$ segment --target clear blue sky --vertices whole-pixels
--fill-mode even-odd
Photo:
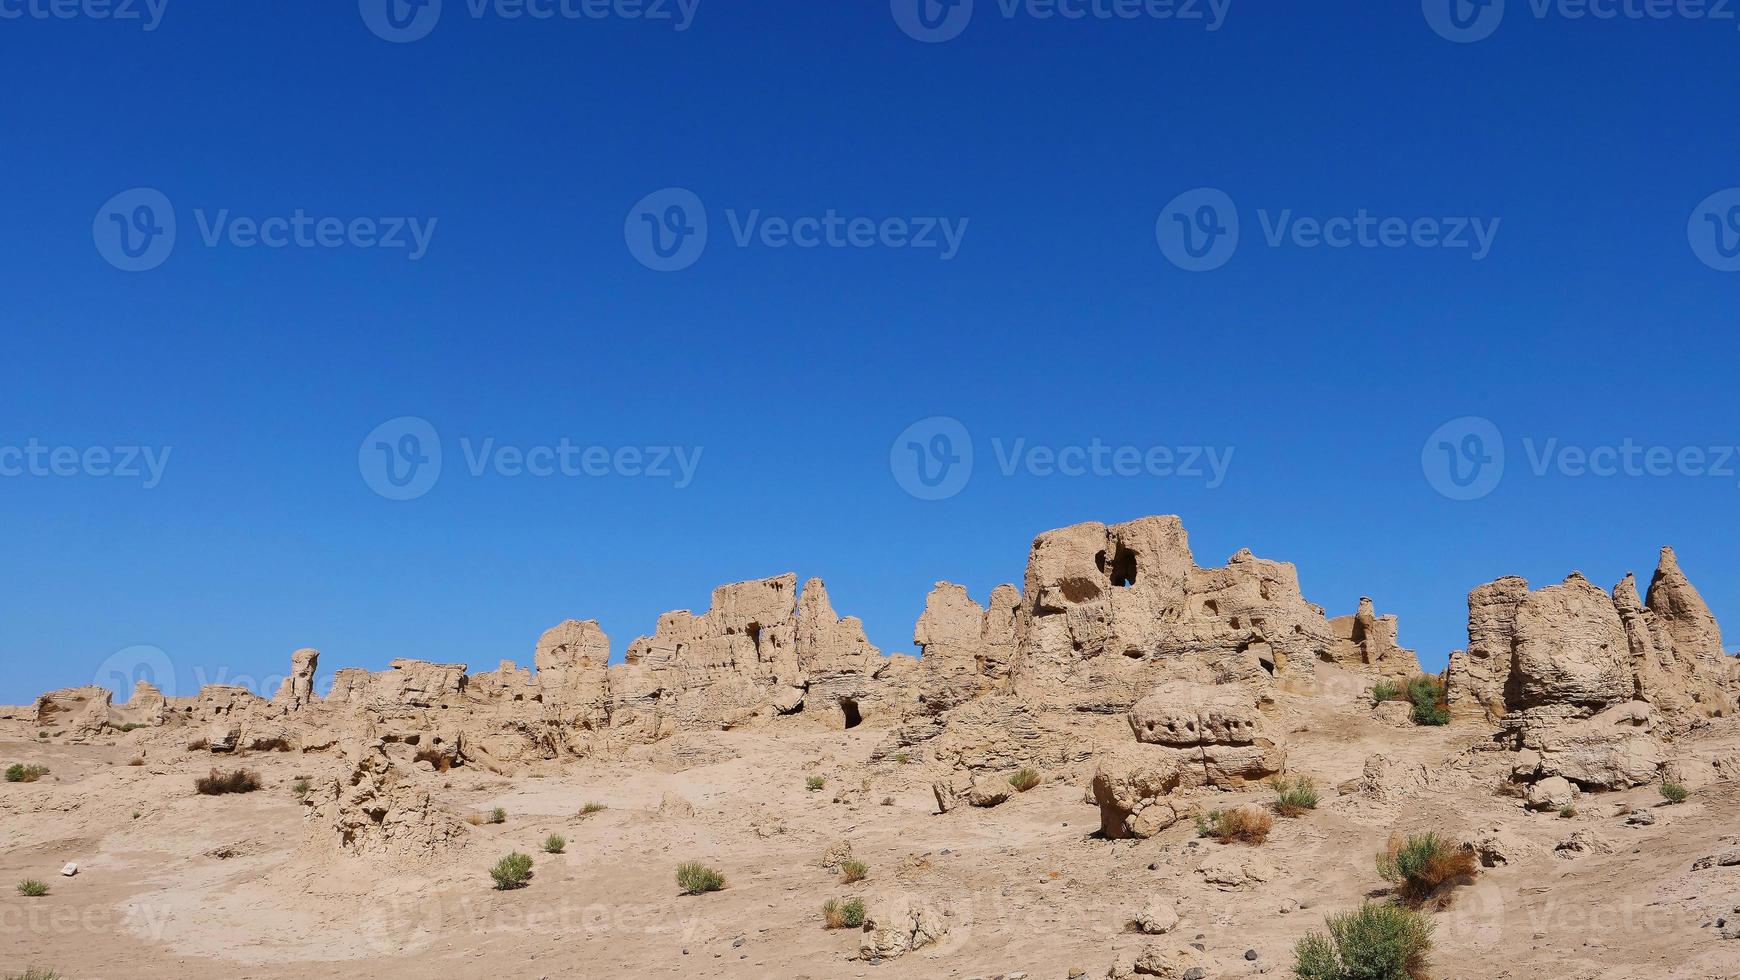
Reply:
[[[687,27],[622,18],[509,19],[450,0],[425,38],[389,44],[348,4],[169,1],[156,28],[85,17],[0,19],[3,370],[0,447],[171,447],[160,480],[23,471],[0,478],[0,703],[89,681],[117,650],[162,649],[184,694],[199,680],[279,675],[298,646],[321,648],[324,672],[409,656],[490,668],[501,657],[528,662],[539,632],[566,617],[601,619],[617,655],[665,609],[705,607],[714,584],[787,571],[819,576],[883,649],[905,649],[931,583],[958,580],[979,597],[1020,575],[1034,533],[1083,520],[1180,513],[1203,565],[1243,548],[1298,564],[1307,597],[1341,614],[1369,593],[1432,667],[1465,641],[1466,591],[1506,573],[1547,584],[1578,568],[1606,588],[1632,568],[1645,579],[1666,542],[1740,642],[1740,476],[1534,474],[1525,445],[1719,447],[1740,442],[1733,385],[1740,276],[1701,260],[1687,235],[1701,201],[1740,183],[1740,32],[1733,21],[1539,18],[1518,0],[1490,38],[1462,45],[1435,34],[1418,3],[1233,4],[1218,31],[1175,20],[1041,19],[982,0],[957,38],[925,44],[903,33],[887,2],[701,1]],[[644,476],[470,476],[465,455],[488,438],[497,446],[700,447],[692,484]],[[956,255],[935,249],[738,246],[733,221],[827,215],[968,220]],[[1265,222],[1358,215],[1500,220],[1491,249],[1269,247]],[[290,216],[435,220],[422,257],[403,249],[207,246],[201,223]],[[1223,482],[1176,476],[1002,474],[996,454],[1024,446],[1211,447],[1234,452]],[[1435,428],[1463,415],[1489,419],[1505,440],[1505,479],[1471,502],[1438,493],[1421,463]],[[440,480],[412,500],[372,492],[358,454],[374,427],[403,415],[428,421],[444,453]],[[896,478],[897,435],[932,415],[960,420],[975,450],[971,481],[945,500],[918,500]],[[1242,239],[1222,268],[1186,272],[1159,247],[1171,200],[1205,186],[1236,202]],[[692,267],[653,272],[628,247],[638,201],[669,187],[704,201],[710,239]],[[178,227],[172,253],[151,271],[121,272],[98,247],[108,200],[135,187],[161,191]]]

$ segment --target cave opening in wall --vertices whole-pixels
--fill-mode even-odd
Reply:
[[[862,723],[862,719],[857,700],[846,697],[840,697],[839,704],[844,720],[844,728],[849,729],[857,727]]]
[[[1129,588],[1135,584],[1138,572],[1136,554],[1118,544],[1109,559],[1105,551],[1098,552],[1095,557],[1097,566],[1100,572],[1106,575],[1111,585],[1118,588]]]

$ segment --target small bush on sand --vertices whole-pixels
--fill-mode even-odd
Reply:
[[[472,826],[483,826],[487,821],[486,817],[482,814],[472,813],[465,816],[465,821]]]
[[[858,898],[844,901],[837,899],[830,899],[822,906],[826,929],[861,928],[867,915],[864,902]]]
[[[292,785],[292,792],[299,800],[304,799],[312,792],[312,785],[310,780],[304,776],[296,779]]]
[[[494,881],[496,890],[511,890],[525,887],[532,876],[533,860],[529,855],[514,852],[501,859],[490,871],[490,875]]]
[[[18,883],[16,887],[19,894],[24,897],[42,897],[49,894],[49,885],[39,880],[33,879],[26,879]]]
[[[1224,844],[1237,843],[1257,845],[1265,841],[1273,825],[1273,818],[1270,814],[1252,807],[1242,807],[1232,810],[1215,810],[1196,819],[1198,837],[1214,838]]]
[[[1578,815],[1575,806],[1567,804],[1558,810],[1560,818],[1569,819],[1574,818]]]
[[[146,765],[146,760],[142,757],[134,757],[126,764],[130,767],[142,767]]]
[[[1371,692],[1371,699],[1374,706],[1391,700],[1407,700],[1407,694],[1399,684],[1392,680],[1385,679],[1377,681]]]
[[[192,752],[197,751],[205,751],[209,750],[209,739],[201,738],[190,741],[186,747],[186,751]]]
[[[22,973],[16,974],[7,974],[7,980],[65,980],[64,976],[55,971],[31,966]]]
[[[1408,905],[1417,907],[1433,897],[1442,887],[1472,880],[1478,869],[1478,861],[1472,850],[1457,848],[1434,832],[1418,836],[1392,836],[1385,851],[1377,855],[1377,870],[1384,880],[1394,885],[1397,897]]]
[[[562,854],[565,850],[567,841],[565,837],[556,834],[552,834],[543,842],[543,849],[545,853],[552,854]]]
[[[1277,813],[1284,817],[1297,817],[1309,810],[1315,809],[1320,800],[1320,794],[1313,779],[1302,775],[1294,777],[1277,777],[1270,783],[1277,795],[1274,808]]]
[[[1441,726],[1449,723],[1449,713],[1443,684],[1436,678],[1421,674],[1408,682],[1407,691],[1408,700],[1413,703],[1412,719],[1416,725],[1431,726]]]
[[[117,725],[109,722],[108,727],[118,732],[125,734],[148,726],[138,723],[129,723]]]
[[[256,773],[245,770],[237,770],[226,773],[214,768],[209,772],[208,776],[196,779],[196,789],[199,794],[211,796],[255,792],[259,787],[259,779]]]
[[[1041,776],[1037,771],[1031,768],[1023,767],[1008,778],[1011,786],[1019,792],[1027,792],[1040,784]]]
[[[14,764],[5,770],[5,778],[7,782],[34,782],[50,772],[48,768],[37,765]]]
[[[1428,980],[1427,956],[1432,946],[1433,925],[1426,915],[1399,905],[1367,903],[1359,910],[1328,918],[1328,935],[1312,932],[1296,944],[1294,974],[1300,980]]]
[[[806,787],[809,791],[814,792],[822,790],[826,784],[825,777],[815,776],[806,777]]]
[[[581,816],[588,816],[603,811],[608,808],[604,804],[596,802],[588,802],[583,806],[579,812]]]
[[[856,860],[849,860],[842,863],[841,868],[841,877],[842,883],[850,884],[864,880],[868,874],[868,867],[866,863]]]
[[[899,752],[894,757],[895,762],[902,765],[910,764],[912,760],[910,754],[905,752]]]
[[[488,818],[488,823],[495,825],[505,824],[508,815],[506,809],[498,807],[492,810]]]
[[[726,884],[724,877],[715,870],[696,862],[688,862],[679,866],[676,873],[677,883],[686,895],[698,895],[723,889]]]
[[[1682,785],[1671,783],[1663,783],[1659,789],[1660,794],[1669,804],[1676,804],[1684,802],[1690,795],[1690,791]]]

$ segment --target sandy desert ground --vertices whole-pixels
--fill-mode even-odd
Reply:
[[[1740,722],[1719,718],[1678,741],[1675,752],[1691,798],[1669,806],[1653,786],[1584,796],[1574,817],[1530,810],[1500,788],[1508,766],[1491,748],[1491,725],[1460,720],[1442,729],[1387,724],[1361,695],[1366,680],[1323,665],[1315,695],[1278,691],[1262,705],[1268,728],[1287,733],[1291,772],[1312,775],[1326,790],[1316,811],[1279,821],[1259,847],[1200,840],[1187,820],[1147,840],[1104,840],[1083,765],[1042,766],[1043,783],[999,806],[939,812],[931,783],[944,774],[928,759],[870,761],[878,730],[822,731],[781,720],[739,732],[686,733],[630,760],[547,762],[511,779],[476,768],[414,767],[411,778],[442,807],[463,815],[506,809],[506,823],[469,827],[464,843],[411,870],[338,859],[310,844],[309,818],[292,789],[296,778],[329,776],[346,768],[332,755],[253,751],[221,762],[258,771],[264,786],[252,795],[198,796],[192,784],[214,764],[208,752],[185,750],[186,734],[145,729],[69,745],[21,721],[4,723],[0,760],[49,767],[36,783],[0,783],[0,923],[5,971],[41,966],[73,978],[552,977],[1098,977],[1156,939],[1200,945],[1206,977],[1290,976],[1294,941],[1333,914],[1384,892],[1373,858],[1392,832],[1435,830],[1482,847],[1488,866],[1439,913],[1434,978],[1740,978],[1740,942],[1721,935],[1740,922],[1740,795]],[[949,928],[940,941],[894,960],[866,961],[853,930],[825,930],[819,908],[827,898],[899,893],[943,911]],[[494,891],[486,870],[513,849],[535,855],[535,877],[524,890]],[[728,878],[725,890],[695,897],[679,894],[673,870],[684,860],[706,861]],[[1273,798],[1257,784],[1233,791],[1204,788],[1184,795],[1200,810]],[[867,879],[847,886],[820,862],[838,841],[869,866]],[[1132,921],[1154,906],[1171,906],[1179,921],[1164,937],[1143,935]],[[24,899],[10,888],[24,877],[50,882],[48,896]],[[552,832],[570,841],[561,856],[536,850]],[[1392,764],[1379,780],[1368,779],[1367,760],[1380,754]]]

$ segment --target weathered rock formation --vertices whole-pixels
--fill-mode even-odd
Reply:
[[[1638,599],[1634,577],[1629,575],[1608,595],[1575,572],[1561,584],[1530,592],[1524,580],[1512,576],[1477,588],[1469,596],[1469,648],[1452,654],[1446,675],[1448,703],[1457,714],[1484,713],[1501,725],[1500,739],[1526,755],[1516,777],[1525,782],[1562,778],[1585,789],[1622,788],[1650,781],[1666,760],[1659,738],[1700,719],[1733,711],[1733,690],[1714,617],[1680,569],[1672,549],[1665,549],[1647,601]]]
[[[1168,797],[1176,790],[1209,786],[1235,788],[1283,771],[1287,753],[1273,741],[1261,736],[1262,721],[1254,695],[1241,684],[1207,685],[1176,681],[1163,684],[1134,706],[1127,716],[1138,745],[1120,747],[1100,757],[1090,791],[1101,810],[1102,832],[1110,839],[1146,838],[1178,821],[1186,809]]]
[[[1414,651],[1400,647],[1398,641],[1398,621],[1394,615],[1377,616],[1373,602],[1369,597],[1361,597],[1356,614],[1331,619],[1328,623],[1336,641],[1329,651],[1330,659],[1339,665],[1367,670],[1385,677],[1404,679],[1420,674],[1421,667]]]
[[[462,820],[435,805],[428,793],[410,784],[379,742],[362,749],[353,768],[342,777],[326,777],[304,797],[307,820],[313,829],[309,843],[316,848],[329,848],[343,855],[379,859],[396,864],[413,864],[463,844],[469,831]]]

